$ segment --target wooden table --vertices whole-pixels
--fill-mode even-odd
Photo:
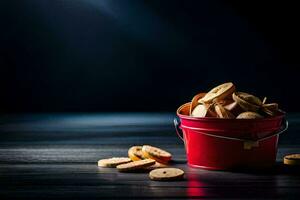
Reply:
[[[28,115],[1,115],[0,120],[0,199],[119,199],[125,198],[154,199],[209,198],[289,198],[300,199],[300,178],[298,170],[289,170],[281,164],[283,155],[289,153],[300,152],[300,138],[299,133],[300,114],[292,114],[288,116],[290,127],[288,131],[281,136],[277,165],[271,170],[263,172],[235,172],[209,171],[187,167],[183,144],[176,136],[172,123],[174,115],[166,113],[158,114],[153,113],[127,114],[50,114]],[[163,148],[171,152],[174,156],[173,166],[181,168],[186,172],[185,180],[176,182],[157,182],[149,180],[147,173],[120,173],[113,169],[97,167],[97,160],[114,156],[127,156],[127,150],[131,145],[152,144]]]

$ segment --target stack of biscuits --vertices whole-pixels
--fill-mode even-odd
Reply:
[[[190,106],[189,115],[195,117],[212,117],[232,119],[234,118],[241,119],[256,119],[274,116],[281,112],[280,111],[277,103],[266,103],[267,98],[266,97],[262,100],[259,98],[251,94],[243,92],[237,92],[234,84],[230,82],[219,85],[206,93],[200,93],[194,96],[191,102]]]
[[[162,149],[153,146],[147,145],[141,146],[132,146],[128,151],[128,157],[115,157],[106,159],[102,159],[98,161],[98,167],[105,167],[116,168],[120,172],[125,172],[146,171],[150,171],[149,176],[151,180],[164,181],[175,180],[179,180],[183,178],[184,172],[183,170],[176,168],[171,168],[167,166],[172,157],[170,153]]]

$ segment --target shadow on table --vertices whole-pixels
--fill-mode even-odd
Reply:
[[[295,175],[300,176],[300,167],[299,165],[297,166],[286,165],[279,161],[278,160],[274,166],[262,169],[256,168],[255,169],[251,168],[238,168],[230,170],[224,170],[227,171],[241,173],[255,174],[258,175]],[[185,160],[173,160],[169,163],[172,165],[173,164],[187,164],[187,161]]]
[[[170,164],[187,164],[187,161],[185,160],[172,160],[171,159]]]
[[[260,175],[295,175],[300,176],[300,166],[292,166],[286,165],[281,162],[277,161],[275,165],[274,166],[262,169],[254,169],[248,168],[236,169],[232,171],[243,173],[246,173]]]

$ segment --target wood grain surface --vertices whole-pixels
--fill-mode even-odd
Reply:
[[[290,153],[300,152],[300,138],[299,134],[300,114],[294,114],[287,116],[291,126],[288,131],[281,136],[276,166],[269,171],[241,171],[237,172],[221,171],[210,171],[187,167],[183,143],[176,135],[172,124],[173,114],[158,113],[98,114],[84,114],[50,114],[28,115],[4,115],[0,117],[0,199],[7,199],[134,199],[177,199],[218,198],[277,199],[300,199],[300,168],[288,168],[282,165],[282,159],[285,154]],[[175,182],[161,182],[151,181],[148,177],[148,173],[143,172],[135,173],[120,173],[115,169],[97,167],[98,159],[116,156],[126,156],[128,147],[139,144],[152,144],[170,151],[174,157],[171,165],[183,169],[186,173],[184,180]]]

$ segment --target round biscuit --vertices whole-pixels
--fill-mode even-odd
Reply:
[[[284,156],[284,164],[289,165],[300,165],[300,154],[292,154]]]
[[[128,153],[129,158],[134,161],[141,160],[143,159],[142,150],[142,146],[131,146],[133,147],[129,148]]]
[[[117,166],[118,165],[130,162],[133,161],[130,158],[126,157],[112,157],[114,158],[102,159],[98,161],[98,166],[103,167],[110,167],[112,168]]]
[[[143,159],[145,160],[134,161],[129,163],[118,165],[116,168],[121,172],[126,172],[133,171],[139,169],[145,168],[155,164],[155,160],[151,159]]]
[[[171,160],[172,156],[169,152],[166,151],[159,148],[148,145],[143,145],[142,149],[143,155],[144,157],[153,159],[157,161],[158,162],[162,163],[166,163]]]
[[[184,173],[184,171],[180,169],[176,168],[161,168],[159,169],[155,169],[151,171],[150,170],[149,176],[151,180],[162,181],[167,181],[178,180],[183,179]]]

